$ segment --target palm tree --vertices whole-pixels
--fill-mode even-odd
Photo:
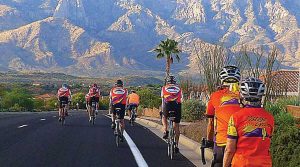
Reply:
[[[157,47],[152,50],[152,52],[156,52],[157,53],[156,57],[159,59],[164,58],[166,58],[166,70],[165,83],[166,85],[166,81],[170,73],[170,67],[174,60],[173,56],[175,56],[176,60],[179,62],[180,60],[179,53],[183,52],[178,48],[178,42],[172,39],[167,38],[165,41],[161,41],[161,42]]]

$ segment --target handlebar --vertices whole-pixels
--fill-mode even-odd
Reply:
[[[201,157],[203,165],[207,164],[206,163],[205,154],[205,148],[213,148],[213,142],[209,141],[205,138],[203,137],[201,141],[201,145],[200,150],[201,148]]]

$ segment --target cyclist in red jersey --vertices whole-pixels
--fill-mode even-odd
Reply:
[[[166,85],[162,87],[161,95],[162,99],[162,105],[163,111],[162,122],[164,129],[164,133],[163,138],[166,139],[168,138],[168,132],[169,134],[167,127],[167,119],[169,116],[169,111],[175,111],[175,118],[174,125],[175,135],[175,139],[176,143],[175,152],[179,152],[179,148],[178,147],[180,132],[179,128],[179,124],[181,120],[181,114],[182,106],[181,108],[182,96],[182,91],[180,87],[176,84],[176,81],[174,76],[169,76],[168,80]]]
[[[62,87],[58,90],[57,95],[57,97],[59,101],[59,121],[61,121],[61,112],[63,105],[62,107],[62,102],[65,101],[67,105],[67,108],[70,108],[68,107],[70,100],[71,102],[71,92],[67,84],[63,83],[65,84],[62,84]],[[68,112],[66,110],[66,116],[68,116]]]
[[[97,84],[95,84],[95,83],[91,85],[89,91],[88,96],[85,97],[88,98],[88,106],[92,106],[92,102],[96,102],[96,115],[98,114],[99,104],[99,102],[101,95],[100,89]],[[90,119],[91,121],[91,118]]]
[[[271,167],[272,163],[270,149],[271,138],[274,130],[274,119],[272,115],[265,110],[262,106],[262,99],[265,90],[265,86],[262,81],[256,78],[249,77],[241,81],[240,87],[240,91],[241,101],[244,106],[241,110],[231,116],[230,121],[228,127],[228,136],[224,159],[223,163],[225,167]]]
[[[208,142],[206,147],[213,147],[214,156],[212,164],[213,167],[218,167],[222,166],[224,153],[227,137],[227,129],[229,120],[231,115],[236,112],[240,109],[239,100],[238,85],[240,78],[240,73],[239,69],[235,66],[225,66],[219,74],[222,86],[216,92],[212,93],[209,101],[207,105],[206,115],[209,121],[208,125],[207,134],[207,138]]]
[[[121,80],[117,80],[116,84],[115,82],[115,87],[112,88],[110,92],[110,104],[112,112],[112,121],[111,128],[114,129],[116,125],[115,124],[116,115],[117,115],[115,108],[120,108],[121,109],[118,114],[119,115],[122,132],[125,128],[124,118],[125,114],[125,108],[126,108],[128,92],[126,88],[123,87],[123,81]],[[122,135],[121,141],[123,141],[123,137]]]

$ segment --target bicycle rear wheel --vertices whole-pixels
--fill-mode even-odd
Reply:
[[[119,147],[120,141],[120,134],[119,123],[117,123],[116,126],[116,130],[115,134],[116,142],[117,147]]]

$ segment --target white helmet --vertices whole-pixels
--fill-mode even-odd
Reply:
[[[244,79],[243,79],[240,84],[240,93],[241,97],[247,101],[252,102],[256,102],[261,101],[262,98],[264,94],[265,90],[265,86],[263,82],[260,79],[252,77],[248,77]]]
[[[235,83],[240,81],[241,76],[239,68],[235,66],[227,66],[223,67],[223,68],[219,74],[220,79],[222,84],[225,82],[230,83]]]

